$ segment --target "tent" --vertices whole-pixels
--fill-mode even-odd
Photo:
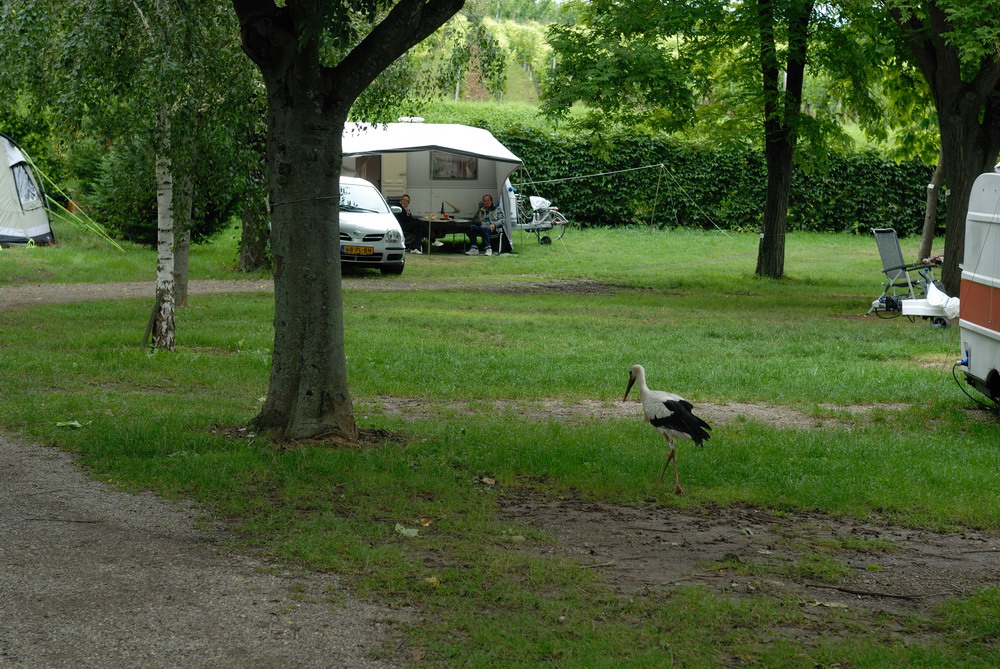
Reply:
[[[32,242],[38,244],[50,244],[55,241],[45,203],[45,198],[38,175],[22,150],[10,137],[0,132],[0,159],[6,159],[0,165],[0,243],[9,244],[24,244]]]
[[[411,196],[411,208],[415,215],[449,214],[457,216],[459,221],[474,214],[483,195],[489,192],[510,223],[504,229],[508,243],[517,215],[514,191],[508,180],[511,173],[522,165],[522,161],[486,130],[457,124],[433,124],[417,122],[376,125],[359,123],[345,125],[343,137],[344,174],[364,178],[374,183],[392,203],[405,193]]]

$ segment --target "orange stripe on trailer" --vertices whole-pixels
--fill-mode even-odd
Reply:
[[[965,321],[992,330],[1000,332],[1000,289],[964,279],[961,281],[960,318]]]

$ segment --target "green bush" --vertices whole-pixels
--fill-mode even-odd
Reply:
[[[90,194],[80,198],[92,218],[108,228],[116,238],[151,246],[157,243],[157,208],[155,174],[153,158],[127,145],[114,145],[104,155],[96,181],[89,185]],[[224,228],[234,213],[240,199],[239,180],[226,178],[215,170],[217,160],[213,152],[206,148],[199,159],[194,178],[195,189],[193,202],[191,238],[193,243],[208,240]]]
[[[604,137],[600,141],[557,134],[522,133],[519,129],[492,129],[496,136],[525,162],[525,170],[513,176],[523,194],[538,194],[554,202],[576,223],[584,225],[645,225],[710,229],[756,230],[760,226],[766,187],[766,172],[761,151],[706,150],[669,138]],[[793,176],[788,217],[789,230],[866,232],[873,227],[894,227],[902,235],[921,232],[926,190],[933,169],[915,162],[898,164],[870,151],[831,158],[829,170],[807,172],[797,169]],[[944,207],[939,210],[939,225],[944,225]],[[549,182],[545,181],[583,176],[587,178]],[[660,165],[664,167],[638,170],[633,168]]]
[[[544,196],[562,209],[573,223],[590,226],[650,225],[660,228],[680,227],[706,229],[757,230],[760,226],[766,187],[764,156],[759,150],[712,150],[665,135],[652,137],[612,133],[596,137],[576,134],[548,123],[532,106],[440,103],[431,104],[422,112],[427,122],[467,124],[487,129],[523,160],[525,166],[511,177],[520,194]],[[829,166],[823,170],[795,170],[788,214],[789,230],[866,232],[873,227],[894,227],[900,235],[921,233],[927,184],[933,168],[917,162],[896,163],[873,151],[865,151],[812,162]],[[939,227],[943,229],[945,210],[943,198],[938,213]]]

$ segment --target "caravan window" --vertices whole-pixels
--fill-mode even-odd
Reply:
[[[24,205],[37,203],[40,199],[37,187],[31,177],[26,164],[20,163],[15,165],[11,168],[13,173],[16,187],[21,204]]]
[[[431,151],[431,178],[437,180],[476,180],[478,176],[478,159],[474,157],[438,151]]]

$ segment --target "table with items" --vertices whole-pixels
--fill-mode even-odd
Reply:
[[[415,217],[419,220],[426,223],[428,227],[427,239],[439,239],[445,235],[454,234],[466,234],[473,219],[469,217],[459,217],[448,214],[433,213]]]

